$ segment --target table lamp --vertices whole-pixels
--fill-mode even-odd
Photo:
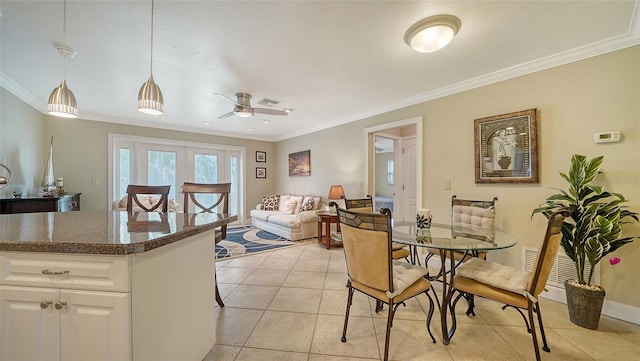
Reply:
[[[338,200],[345,196],[345,194],[342,186],[340,185],[331,185],[328,197],[326,197],[330,200]],[[331,211],[332,209],[331,207],[327,206],[327,210]]]

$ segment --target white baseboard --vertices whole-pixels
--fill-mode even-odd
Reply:
[[[603,306],[602,313],[603,315],[640,325],[640,308],[627,305],[612,301],[605,300]],[[560,288],[547,286],[547,292],[540,293],[540,297],[567,304],[565,290]]]

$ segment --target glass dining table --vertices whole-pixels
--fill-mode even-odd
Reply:
[[[415,222],[393,222],[393,242],[411,246],[413,255],[418,247],[427,248],[438,250],[441,262],[441,270],[447,270],[446,263],[448,259],[450,264],[446,273],[442,272],[442,293],[441,320],[443,343],[448,345],[455,332],[456,328],[456,319],[454,306],[452,300],[454,289],[453,281],[457,264],[454,255],[456,251],[475,256],[480,252],[484,252],[508,248],[516,245],[517,241],[507,233],[482,227],[454,226],[443,224],[432,224],[430,229],[418,229]],[[451,317],[451,326],[448,325],[447,317]]]

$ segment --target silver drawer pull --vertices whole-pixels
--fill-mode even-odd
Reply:
[[[47,269],[43,270],[40,272],[45,275],[65,275],[69,274],[69,272],[68,270],[60,271],[50,271]]]

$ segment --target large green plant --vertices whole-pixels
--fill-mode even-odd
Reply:
[[[559,193],[549,196],[546,201],[533,211],[531,216],[541,213],[548,219],[553,212],[560,209],[567,209],[571,215],[563,224],[561,245],[567,255],[575,263],[579,284],[592,285],[593,270],[603,257],[624,245],[633,241],[636,237],[622,237],[621,225],[632,219],[638,222],[638,214],[628,210],[620,204],[627,202],[622,194],[605,192],[603,187],[591,184],[599,172],[603,159],[602,155],[589,160],[585,156],[574,154],[571,159],[571,167],[568,175],[559,173],[569,184],[569,191],[558,189]],[[585,261],[591,265],[591,270],[585,281]]]

